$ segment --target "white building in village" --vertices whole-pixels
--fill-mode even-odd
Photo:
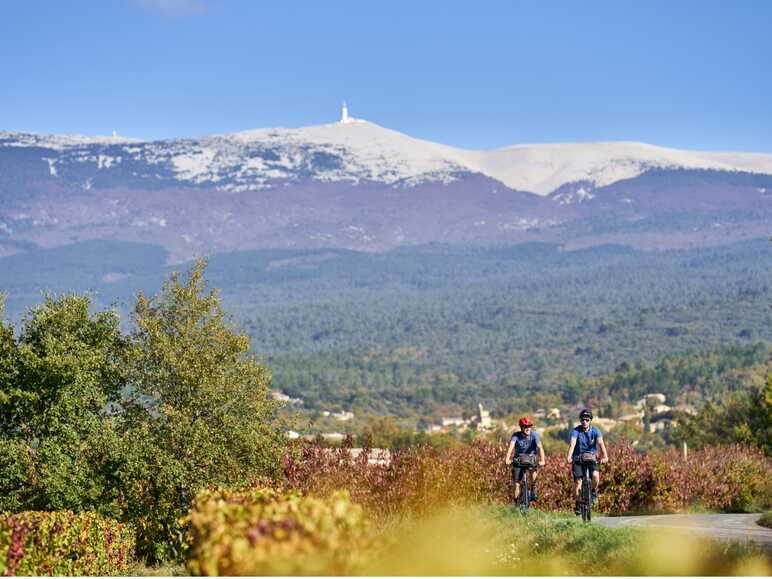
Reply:
[[[345,410],[340,412],[332,414],[332,417],[337,420],[345,422],[354,419],[354,413]]]
[[[455,416],[451,417],[441,417],[441,425],[443,428],[456,427],[465,427],[467,423],[461,416]]]
[[[273,400],[293,405],[299,404],[303,404],[303,400],[299,398],[293,398],[279,390],[271,390],[271,396]]]
[[[478,403],[478,411],[477,424],[476,426],[478,431],[486,431],[492,429],[493,425],[489,410],[485,410],[482,403]]]
[[[652,394],[647,394],[641,399],[636,402],[635,409],[641,409],[646,408],[647,404],[652,405],[662,405],[666,402],[666,398],[664,394],[660,393],[650,393]]]

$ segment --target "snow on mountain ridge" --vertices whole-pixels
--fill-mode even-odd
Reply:
[[[673,149],[637,142],[570,143],[514,145],[499,149],[479,151],[461,149],[414,138],[369,122],[353,125],[337,123],[293,129],[261,129],[226,135],[222,138],[251,142],[261,142],[326,145],[347,153],[346,170],[369,174],[371,179],[393,182],[399,179],[415,179],[424,176],[441,176],[453,181],[453,173],[466,171],[480,173],[498,180],[513,189],[547,195],[566,183],[589,181],[600,187],[637,176],[651,168],[710,169],[732,171],[739,170],[772,174],[772,155],[740,153],[715,153]],[[327,175],[332,180],[340,175]]]
[[[266,144],[297,153],[310,145],[314,146],[316,151],[340,157],[341,163],[339,167],[322,171],[318,175],[319,180],[339,180],[351,175],[371,180],[392,183],[430,177],[434,180],[454,180],[453,174],[469,169],[457,149],[447,146],[413,138],[393,130],[387,129],[366,121],[360,121],[353,123],[335,123],[292,129],[259,129],[224,135],[220,137],[247,144]]]
[[[89,136],[74,134],[46,134],[0,131],[0,145],[6,146],[27,147],[35,146],[57,150],[61,150],[74,147],[90,145],[107,145],[137,143],[143,142],[141,140],[117,135],[103,136]]]
[[[639,175],[649,168],[670,168],[735,170],[729,164],[708,160],[692,152],[666,148],[635,142],[602,142],[598,143],[570,143],[519,145],[479,153],[475,159],[478,170],[501,181],[512,188],[529,191],[546,196],[568,182],[591,181],[596,186],[603,186]],[[769,170],[772,170],[772,156],[768,156]]]
[[[372,181],[409,186],[420,181],[448,182],[456,179],[455,174],[469,170],[463,163],[454,159],[454,151],[451,147],[418,140],[364,121],[340,123],[293,129],[259,129],[230,134],[214,135],[197,139],[182,139],[147,143],[142,150],[127,149],[137,158],[142,157],[151,164],[168,164],[178,179],[198,184],[211,182],[220,189],[235,192],[264,188],[277,180],[292,180],[303,176],[320,181]]]
[[[461,173],[479,173],[500,181],[510,188],[546,196],[567,183],[588,182],[598,187],[635,177],[652,168],[714,169],[772,174],[772,155],[745,153],[719,153],[672,149],[634,142],[568,143],[515,145],[493,150],[466,150],[419,139],[364,121],[348,123],[335,123],[296,128],[266,128],[192,139],[173,139],[147,142],[119,137],[93,137],[0,132],[0,146],[36,146],[54,149],[63,154],[72,151],[69,161],[98,162],[98,168],[108,168],[125,158],[167,167],[177,180],[198,184],[210,183],[220,189],[236,192],[267,187],[274,181],[308,179],[323,181],[373,181],[408,187],[424,181],[452,183]],[[105,151],[92,151],[90,147],[121,145],[121,156],[108,156]],[[56,160],[48,160],[54,177]]]

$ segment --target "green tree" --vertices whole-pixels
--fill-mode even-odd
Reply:
[[[118,399],[122,378],[120,353],[126,345],[120,333],[118,316],[111,311],[90,315],[91,300],[86,296],[66,295],[58,298],[49,297],[27,315],[17,344],[9,327],[0,326],[0,476],[0,510],[36,509],[43,510],[94,510],[114,514],[109,468],[116,443],[115,421],[109,415],[110,404]]]
[[[18,399],[23,396],[23,392],[19,390],[16,384],[16,377],[18,373],[18,348],[14,336],[14,332],[12,327],[4,323],[3,319],[5,311],[5,295],[0,293],[0,435],[7,436],[14,432],[18,413],[15,404]]]
[[[769,372],[763,385],[751,385],[747,391],[735,392],[720,402],[708,402],[697,415],[685,418],[673,434],[674,441],[681,442],[685,441],[696,447],[712,444],[723,444],[737,442],[752,444],[761,447],[767,455],[772,455],[772,372]]]
[[[272,425],[276,404],[267,397],[271,374],[249,354],[249,338],[229,327],[215,291],[206,292],[203,274],[206,264],[200,259],[184,281],[174,273],[156,297],[139,296],[134,314],[136,326],[131,342],[130,377],[131,398],[126,403],[126,427],[122,451],[125,460],[120,473],[130,518],[136,521],[139,530],[138,547],[144,555],[157,560],[180,556],[183,543],[179,518],[185,513],[197,491],[208,486],[243,484],[256,477],[274,477],[280,473],[283,438]]]

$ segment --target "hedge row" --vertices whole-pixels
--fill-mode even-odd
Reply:
[[[10,515],[0,515],[0,575],[94,575],[101,576],[125,573],[134,554],[134,531],[130,526],[90,513],[75,514],[69,511],[45,512],[28,511]]]
[[[443,505],[473,503],[505,503],[513,498],[509,466],[504,465],[505,445],[478,441],[442,452],[428,447],[412,448],[394,453],[390,465],[367,465],[367,452],[354,459],[345,448],[331,451],[312,445],[302,445],[285,457],[285,471],[290,487],[302,492],[323,496],[338,488],[348,489],[354,500],[376,515],[387,516],[403,512],[424,513]],[[599,509],[609,514],[674,511],[697,507],[721,510],[739,510],[772,504],[772,461],[757,448],[738,445],[710,447],[691,453],[685,461],[677,451],[638,453],[625,443],[610,448],[611,461],[602,468]],[[551,455],[539,475],[539,508],[550,511],[565,511],[573,508],[570,468],[562,455]]]
[[[642,529],[610,529],[595,525],[584,525],[576,518],[533,511],[523,514],[506,506],[449,508],[425,517],[409,517],[377,527],[377,539],[370,539],[361,518],[361,511],[342,493],[327,501],[271,491],[235,492],[221,491],[200,495],[193,513],[192,548],[187,568],[194,574],[267,575],[461,576],[572,575],[578,570],[591,574],[603,572],[613,575],[769,575],[771,560],[751,546],[711,544],[700,539],[666,532],[647,533]]]
[[[599,509],[609,514],[620,514],[632,512],[671,512],[697,508],[733,511],[765,506],[772,502],[772,461],[757,448],[740,445],[714,446],[690,453],[686,461],[676,449],[660,452],[637,453],[629,445],[623,444],[610,450],[611,462],[602,467]],[[569,478],[563,465],[555,465],[544,469],[542,483],[543,507],[552,510],[568,510],[571,506]]]
[[[353,503],[347,492],[335,492],[325,499],[303,496],[296,492],[283,493],[275,490],[265,489],[241,491],[222,489],[200,493],[195,500],[188,521],[190,525],[188,540],[190,547],[186,564],[190,572],[199,575],[243,575],[350,574],[358,565],[369,544],[369,529],[361,507]]]

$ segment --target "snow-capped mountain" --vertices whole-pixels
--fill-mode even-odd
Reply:
[[[634,142],[515,145],[495,150],[473,151],[425,141],[368,122],[349,118],[344,122],[292,129],[261,129],[199,138],[149,141],[119,137],[91,137],[0,132],[0,256],[33,247],[51,247],[86,239],[119,239],[157,243],[167,248],[176,260],[197,254],[260,247],[342,247],[370,250],[435,241],[462,243],[512,243],[531,240],[561,240],[567,247],[606,242],[655,247],[688,243],[713,243],[769,234],[772,210],[772,155],[683,151]]]
[[[0,132],[0,147],[49,148],[53,154],[45,158],[51,176],[59,176],[63,165],[80,163],[101,171],[118,170],[121,164],[146,164],[145,172],[133,171],[132,176],[171,179],[187,185],[204,185],[227,191],[245,191],[262,189],[281,182],[305,180],[361,182],[368,181],[400,186],[411,186],[427,182],[451,182],[466,173],[478,173],[499,181],[510,188],[546,196],[568,183],[585,182],[597,188],[635,177],[651,169],[688,169],[751,172],[772,175],[772,155],[686,151],[632,142],[582,143],[518,145],[487,151],[465,150],[414,138],[366,121],[336,123],[293,129],[262,129],[191,139],[177,139],[147,142],[119,137],[85,137],[70,135],[40,135]]]
[[[601,187],[632,178],[652,169],[678,169],[732,171],[745,171],[772,175],[772,155],[761,155],[738,153],[717,153],[671,149],[637,142],[605,142],[601,143],[581,143],[517,145],[469,156],[477,162],[473,166],[480,172],[501,181],[510,187],[543,195],[551,194],[565,184],[585,181],[596,187]]]

